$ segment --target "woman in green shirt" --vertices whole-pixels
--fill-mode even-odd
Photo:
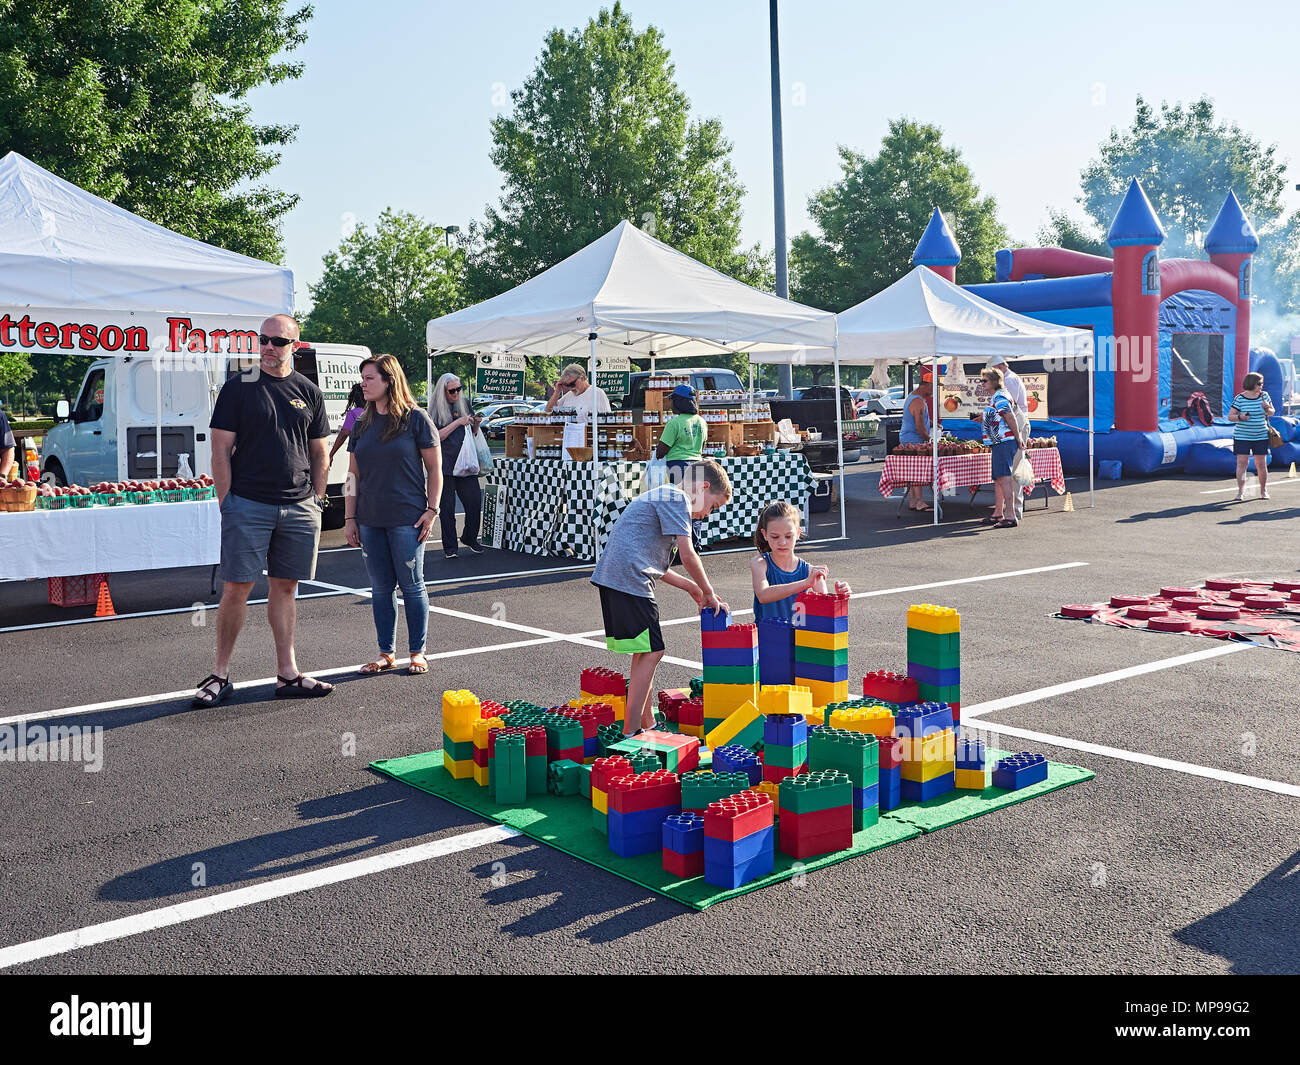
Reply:
[[[690,385],[679,385],[672,393],[671,400],[675,416],[666,424],[656,447],[656,458],[666,461],[668,482],[680,486],[686,469],[690,464],[701,459],[703,444],[707,436],[707,425],[698,413],[695,390]]]

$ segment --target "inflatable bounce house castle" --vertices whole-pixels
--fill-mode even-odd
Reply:
[[[1209,260],[1159,259],[1165,232],[1138,181],[1133,179],[1107,234],[1113,258],[1050,247],[998,251],[996,282],[966,286],[968,291],[1002,307],[1047,322],[1091,330],[1096,358],[1094,406],[1097,460],[1119,460],[1126,475],[1176,471],[1229,474],[1235,470],[1227,411],[1247,372],[1260,372],[1277,407],[1282,393],[1282,367],[1268,349],[1250,350],[1251,260],[1260,243],[1235,194],[1229,193],[1204,241]],[[1035,435],[1056,435],[1066,469],[1087,471],[1088,375],[1072,364],[1062,368],[1049,361],[1044,365],[1017,363],[1016,371],[1047,374],[1048,417],[1031,414]],[[913,255],[913,264],[928,266],[952,282],[962,253],[937,208]],[[1273,419],[1285,442],[1271,453],[1273,465],[1300,460],[1300,422],[1278,416]],[[965,420],[945,419],[945,430],[967,436],[973,427]]]

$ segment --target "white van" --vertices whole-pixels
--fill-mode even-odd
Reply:
[[[41,457],[42,479],[59,484],[91,485],[100,481],[158,478],[156,397],[161,383],[162,477],[176,476],[182,454],[194,475],[211,474],[210,416],[220,387],[249,357],[219,356],[207,368],[198,365],[164,368],[159,383],[151,355],[97,359],[90,363],[73,409],[61,401],[58,414],[61,421],[45,434]],[[361,345],[307,343],[295,355],[295,368],[321,387],[331,434],[337,433],[346,410],[349,391],[360,379],[360,363],[371,355],[369,349]],[[328,493],[335,503],[325,511],[325,528],[340,528],[343,519],[342,488],[348,472],[348,451],[340,449],[329,469]]]

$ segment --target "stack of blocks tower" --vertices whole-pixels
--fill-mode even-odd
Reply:
[[[853,848],[855,834],[875,827],[881,813],[960,791],[984,792],[990,785],[985,745],[979,739],[960,737],[960,615],[950,608],[921,603],[907,612],[907,674],[876,670],[864,676],[862,698],[848,698],[848,594],[803,593],[797,597],[793,622],[762,620],[755,625],[733,625],[727,613],[701,612],[702,675],[685,688],[658,692],[658,727],[625,737],[627,683],[624,675],[602,667],[582,670],[579,697],[562,706],[545,708],[526,702],[482,702],[469,691],[446,691],[442,699],[443,767],[455,780],[474,780],[500,806],[523,807],[536,795],[570,796],[591,804],[593,829],[605,835],[610,851],[622,859],[661,854],[664,869],[684,879],[703,876],[707,883],[732,890],[773,872],[776,850],[799,860]],[[1045,757],[1024,752],[1002,759],[992,770],[992,787],[1013,791],[1048,779]]]

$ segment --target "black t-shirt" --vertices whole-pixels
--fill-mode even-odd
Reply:
[[[442,455],[442,466],[444,477],[452,476],[456,461],[460,454],[465,439],[466,429],[464,425],[458,426],[441,441]]]
[[[427,475],[420,450],[436,446],[438,442],[429,418],[421,409],[415,408],[408,413],[407,431],[387,441],[382,439],[389,421],[389,415],[376,415],[364,432],[360,432],[360,423],[352,430],[347,447],[355,457],[358,473],[356,518],[359,525],[389,528],[415,524],[428,505],[427,492]]]
[[[0,451],[16,447],[16,438],[12,431],[9,421],[2,411],[0,411]],[[26,473],[25,467],[20,473],[25,477]]]
[[[313,495],[308,442],[330,436],[321,390],[297,370],[282,379],[256,369],[233,376],[220,390],[210,422],[211,428],[233,432],[237,436],[232,462],[231,492],[246,499],[276,505],[301,501]]]

